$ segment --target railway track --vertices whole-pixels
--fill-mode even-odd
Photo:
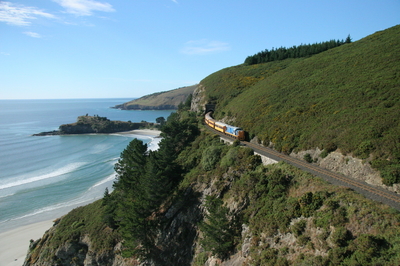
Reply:
[[[382,188],[373,186],[365,182],[342,175],[320,167],[316,165],[299,160],[266,147],[245,141],[241,141],[241,144],[250,148],[256,152],[277,161],[284,161],[307,172],[320,177],[333,184],[347,187],[373,200],[381,202],[390,206],[400,211],[400,195],[386,190]],[[208,129],[214,133],[219,135],[224,138],[231,140],[235,139],[215,130],[207,126]]]

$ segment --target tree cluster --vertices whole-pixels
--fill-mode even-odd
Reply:
[[[244,64],[251,65],[263,63],[274,61],[283,60],[289,58],[297,58],[309,56],[320,53],[325,51],[342,45],[346,43],[351,43],[350,35],[344,40],[332,40],[324,42],[311,44],[302,44],[298,46],[294,46],[289,48],[282,47],[270,50],[267,49],[252,56],[248,56],[245,60]]]
[[[228,207],[223,206],[223,200],[214,196],[207,196],[205,206],[208,213],[205,214],[205,220],[200,223],[199,226],[200,229],[203,233],[203,238],[201,242],[205,250],[211,251],[212,255],[223,258],[231,251],[234,246],[235,231],[232,225],[234,223],[229,220],[230,215]]]
[[[160,206],[177,186],[182,177],[181,167],[175,161],[182,148],[194,139],[198,132],[195,119],[190,117],[182,120],[178,113],[172,113],[162,128],[161,139],[158,151],[148,151],[147,145],[137,139],[132,140],[123,152],[115,166],[115,170],[117,174],[117,180],[114,184],[114,191],[110,194],[106,190],[103,200],[106,210],[104,218],[109,226],[119,230],[124,239],[124,255],[130,256],[134,254],[145,255],[149,254],[155,246],[156,234],[161,225]]]
[[[191,107],[191,104],[193,95],[191,94],[189,94],[185,101],[186,102],[181,102],[178,106],[178,111],[189,111]]]

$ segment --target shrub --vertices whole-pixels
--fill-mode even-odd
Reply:
[[[237,158],[238,154],[238,149],[236,148],[230,148],[223,158],[221,160],[221,164],[220,162],[221,167],[227,168],[233,165],[235,162]]]
[[[313,162],[313,159],[309,153],[306,153],[303,158],[306,162],[311,163]]]
[[[348,265],[383,265],[383,262],[378,263],[379,259],[374,264],[373,262],[376,258],[380,257],[382,251],[388,248],[388,244],[385,239],[376,236],[365,234],[360,236],[350,245],[349,249],[354,252],[348,261]],[[389,264],[384,263],[388,266]]]
[[[331,239],[334,244],[340,247],[342,247],[347,246],[347,242],[352,238],[351,233],[344,227],[337,227],[333,233],[332,234]]]
[[[330,142],[326,144],[324,148],[328,153],[329,153],[336,150],[337,149],[337,145],[335,143],[331,142]]]
[[[302,216],[303,214],[306,218],[307,217],[311,216],[315,210],[319,209],[322,205],[324,200],[324,196],[320,193],[318,192],[314,194],[311,192],[307,192],[309,193],[305,193],[299,200],[299,203],[301,208]]]
[[[202,168],[206,171],[210,171],[210,170],[214,169],[214,168],[216,164],[220,159],[221,149],[221,147],[217,146],[210,146],[204,150],[201,161]]]
[[[195,257],[194,262],[194,266],[203,266],[206,262],[208,259],[208,254],[205,252],[201,252],[203,253],[200,253]]]
[[[302,235],[298,237],[297,240],[297,244],[301,246],[303,246],[308,245],[306,244],[310,241],[310,237],[303,235]]]
[[[391,186],[396,183],[400,183],[400,164],[393,164],[387,166],[381,171],[381,175],[383,183],[386,185]]]
[[[323,158],[327,157],[329,153],[327,153],[329,152],[325,149],[321,152],[320,157]]]
[[[371,141],[370,140],[366,140],[366,141],[361,142],[357,149],[356,149],[354,153],[360,158],[363,159],[368,158],[369,154],[374,150],[374,147]]]
[[[306,227],[307,223],[307,221],[305,220],[300,220],[300,221],[292,225],[291,228],[292,233],[297,237],[299,237],[304,231]]]

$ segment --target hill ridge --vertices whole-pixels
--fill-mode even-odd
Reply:
[[[384,183],[390,185],[400,182],[400,118],[400,37],[400,25],[377,32],[358,41],[340,46],[307,58],[289,59],[248,66],[240,65],[220,70],[208,76],[200,82],[203,88],[203,102],[214,102],[216,106],[215,118],[243,128],[252,137],[257,136],[260,142],[287,154],[304,150],[319,148],[326,151],[333,147],[345,155],[348,154],[367,161],[377,170],[381,171]]]
[[[189,86],[183,87],[168,91],[158,92],[140,97],[140,98],[115,106],[113,108],[125,110],[174,110],[178,109],[179,104],[186,101],[187,99],[193,92],[198,85]]]

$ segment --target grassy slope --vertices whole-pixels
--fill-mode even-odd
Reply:
[[[344,153],[352,153],[361,158],[366,158],[372,153],[375,159],[382,159],[378,166],[386,159],[394,161],[400,157],[400,73],[400,26],[396,26],[384,31],[378,32],[359,41],[336,48],[308,58],[294,59],[249,66],[241,65],[225,69],[215,73],[204,79],[201,83],[206,86],[208,98],[217,102],[217,111],[216,115],[218,119],[228,116],[236,118],[235,124],[244,128],[252,136],[256,135],[267,142],[272,141],[277,149],[286,152],[296,149],[300,150],[315,147],[323,148],[330,144],[334,144]]]
[[[154,93],[154,94],[144,96],[138,99],[128,102],[124,104],[128,109],[132,105],[152,106],[156,107],[162,105],[173,105],[178,106],[182,102],[184,102],[188,95],[193,93],[194,89],[195,89],[196,85],[185,87],[165,92]]]

